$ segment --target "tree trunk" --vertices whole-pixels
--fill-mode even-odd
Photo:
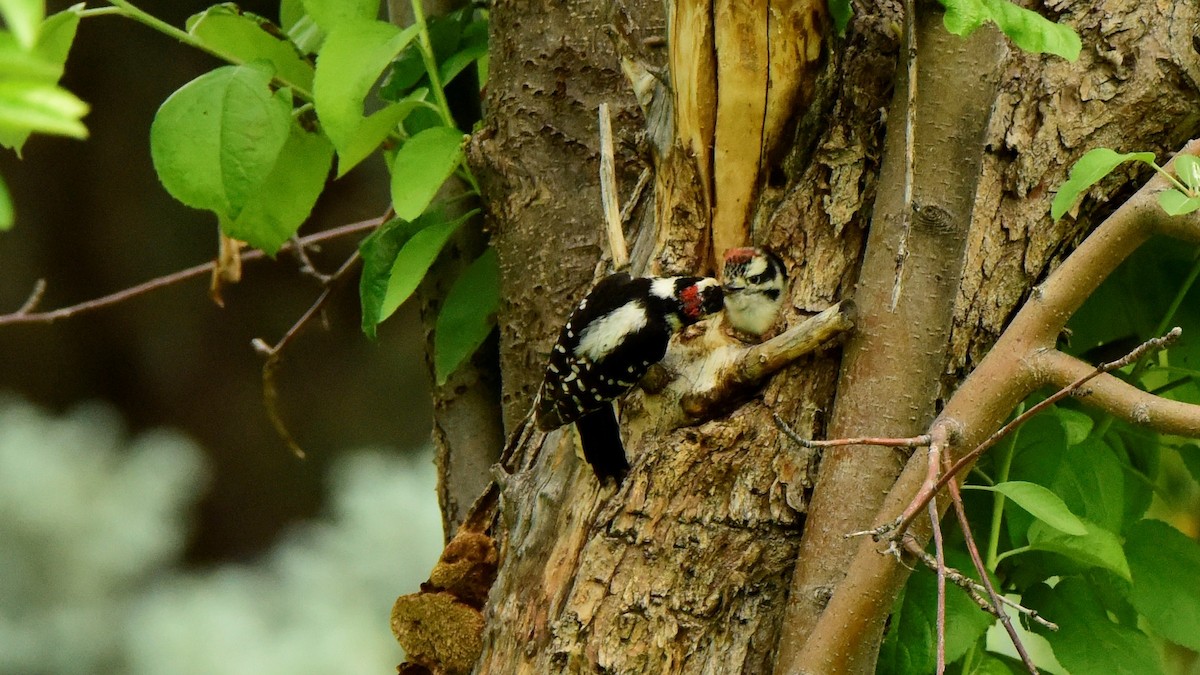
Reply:
[[[1020,52],[990,28],[966,41],[944,33],[939,10],[921,3],[916,24],[918,94],[909,101],[903,14],[895,4],[860,3],[844,37],[833,37],[821,2],[676,3],[580,1],[550,5],[498,0],[491,5],[492,38],[485,124],[471,148],[502,270],[501,358],[504,418],[510,433],[527,413],[558,326],[593,279],[604,250],[596,108],[605,101],[613,108],[622,203],[628,202],[644,168],[655,166],[654,195],[638,202],[630,229],[636,271],[708,272],[724,245],[766,245],[783,257],[793,281],[785,315],[788,325],[855,295],[862,329],[841,349],[802,358],[727,415],[680,429],[662,422],[640,391],[621,410],[632,474],[618,491],[602,488],[577,454],[570,429],[549,433],[531,470],[514,474],[501,488],[499,576],[490,594],[479,672],[759,673],[768,672],[872,672],[880,632],[906,570],[898,569],[857,625],[837,627],[845,640],[833,640],[819,621],[860,544],[841,535],[869,527],[903,461],[895,452],[848,449],[820,457],[802,452],[775,428],[773,412],[806,437],[856,434],[899,435],[919,432],[992,343],[1023,298],[1072,248],[1133,175],[1105,180],[1077,217],[1050,222],[1049,202],[1073,161],[1092,147],[1170,152],[1200,129],[1200,62],[1192,43],[1200,12],[1193,3],[1052,1],[1047,8],[1080,33],[1085,47],[1078,62]],[[912,156],[911,202],[904,199],[908,157]],[[901,246],[910,254],[899,273],[895,261]],[[913,137],[905,141],[905,120],[912,115]]]

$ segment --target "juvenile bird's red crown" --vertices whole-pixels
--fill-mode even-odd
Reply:
[[[742,265],[747,263],[757,254],[757,250],[752,247],[737,248],[729,249],[724,256],[724,260],[726,264],[733,264]]]

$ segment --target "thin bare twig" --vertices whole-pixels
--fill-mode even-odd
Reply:
[[[965,592],[980,609],[998,618],[997,610],[992,605],[989,599],[984,597],[986,590],[983,586],[962,572],[952,567],[945,567],[945,573],[947,580],[953,583]],[[999,600],[1005,605],[1026,616],[1031,620],[1051,630],[1058,630],[1058,625],[1046,619],[1037,612],[1009,599],[1003,595],[998,595]],[[924,564],[931,571],[937,571],[937,562],[935,558],[920,548],[916,540],[908,536],[904,541],[905,550]]]
[[[935,554],[937,585],[936,627],[936,669],[937,675],[943,675],[946,667],[945,644],[946,620],[946,568],[942,532],[938,510],[935,499],[930,501],[928,509],[931,521],[932,536],[935,547]]]
[[[40,302],[45,292],[47,285],[45,279],[38,279],[26,300],[14,315],[25,316],[32,312]]]
[[[777,414],[773,414],[776,424],[792,441],[805,448],[820,448],[865,445],[889,447],[901,447],[908,448],[923,447],[929,444],[929,435],[923,435],[907,438],[885,438],[867,437],[821,440],[805,439],[800,436]]]
[[[300,266],[299,270],[302,274],[312,277],[322,284],[328,283],[330,275],[320,272],[315,266],[307,253],[305,245],[296,234],[290,240],[292,245],[291,251]]]
[[[22,324],[49,323],[119,304],[158,289],[170,286],[180,282],[210,274],[215,266],[215,262],[209,262],[156,278],[105,296],[66,307],[44,312],[31,311],[40,300],[45,288],[45,280],[39,280],[29,298],[18,311],[0,316],[0,326]],[[376,228],[384,221],[380,217],[329,229],[301,238],[300,242],[305,245],[330,240]],[[260,250],[252,250],[244,253],[240,258],[245,262],[262,259],[267,256]],[[280,250],[288,250],[293,245],[289,242]]]
[[[1032,675],[1037,675],[1038,671],[1015,630],[1009,616],[1003,609],[1000,597],[992,585],[987,569],[978,550],[963,504],[959,487],[957,481],[949,481],[948,486],[953,506],[965,539],[968,552],[999,619],[1008,634],[1015,649]],[[945,460],[949,465],[949,456]]]
[[[292,326],[275,345],[269,345],[259,337],[252,340],[252,345],[256,351],[266,357],[262,371],[264,404],[270,421],[281,438],[298,458],[304,459],[306,454],[291,434],[282,418],[278,408],[278,393],[275,376],[281,360],[281,353],[324,307],[341,281],[360,260],[360,253],[356,250],[329,279],[320,295],[309,308]]]

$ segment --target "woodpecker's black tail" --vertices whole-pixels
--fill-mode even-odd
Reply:
[[[575,421],[576,427],[581,439],[584,456],[602,483],[609,478],[614,479],[618,486],[622,483],[630,467],[625,454],[614,409],[611,404],[605,404],[600,409],[582,416]]]

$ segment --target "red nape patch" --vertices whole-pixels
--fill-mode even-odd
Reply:
[[[725,254],[724,259],[726,263],[743,264],[747,263],[755,256],[756,250],[750,247],[729,249]]]
[[[680,294],[680,298],[683,304],[684,312],[688,317],[696,317],[700,316],[702,312],[703,298],[701,294],[700,288],[694,284],[683,289]]]

